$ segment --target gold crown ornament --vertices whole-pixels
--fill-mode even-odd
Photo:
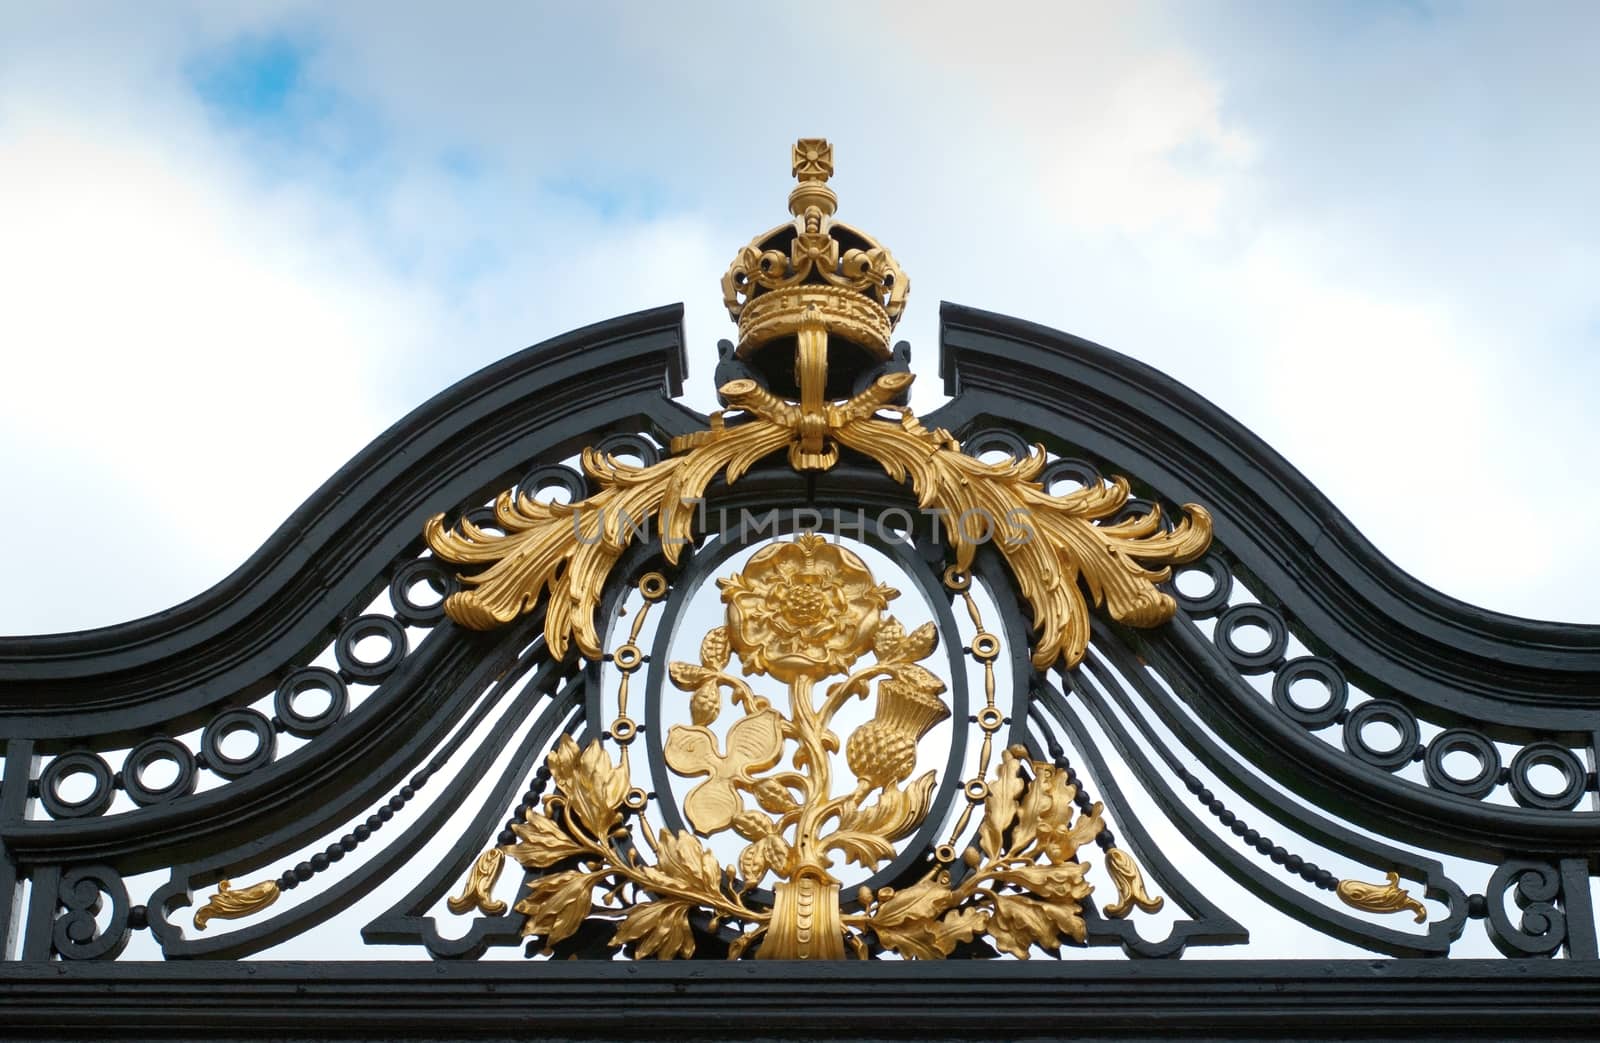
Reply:
[[[798,182],[788,197],[793,220],[755,238],[740,250],[722,279],[724,302],[739,328],[737,355],[744,359],[771,341],[796,336],[808,325],[817,325],[829,334],[863,348],[878,362],[890,358],[890,336],[904,308],[910,282],[889,251],[865,233],[833,218],[839,200],[827,183],[834,171],[832,145],[822,138],[805,138],[793,145],[791,172]]]

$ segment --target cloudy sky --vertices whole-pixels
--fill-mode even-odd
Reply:
[[[1600,6],[1498,4],[736,5],[692,16],[671,5],[449,6],[266,4],[11,4],[0,8],[0,536],[7,550],[0,634],[67,630],[121,622],[194,596],[233,569],[345,459],[425,397],[509,352],[587,322],[666,302],[687,304],[693,404],[707,406],[714,342],[728,331],[715,284],[736,247],[783,216],[792,139],[817,134],[835,141],[842,217],[881,236],[914,279],[904,334],[924,377],[919,404],[934,404],[939,299],[1013,313],[1094,339],[1172,373],[1258,431],[1325,490],[1402,568],[1462,599],[1523,615],[1600,622],[1588,578],[1600,568],[1593,452],[1600,371],[1600,133]]]

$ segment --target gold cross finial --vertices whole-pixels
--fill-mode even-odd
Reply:
[[[826,182],[834,173],[832,145],[825,139],[819,138],[799,139],[792,150],[792,175],[802,182],[813,181]]]
[[[832,145],[824,138],[804,138],[798,140],[792,150],[792,175],[799,181],[789,196],[790,212],[797,217],[803,217],[809,209],[816,209],[817,226],[813,231],[821,231],[821,219],[831,216],[837,208],[837,195],[825,184],[834,172]]]

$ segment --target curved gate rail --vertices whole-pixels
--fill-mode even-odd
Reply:
[[[79,634],[0,639],[0,936],[9,1026],[72,1035],[93,1028],[467,1036],[530,1024],[545,1032],[741,1033],[802,1024],[819,1031],[1166,1033],[1327,1029],[1330,1014],[1349,1031],[1548,1033],[1600,1017],[1593,879],[1599,867],[1600,628],[1519,620],[1452,601],[1395,569],[1289,464],[1210,403],[1146,366],[1077,338],[1003,316],[943,305],[941,370],[951,401],[920,422],[904,405],[910,353],[887,343],[904,277],[870,237],[827,221],[831,193],[797,146],[796,225],[759,244],[799,257],[831,234],[888,324],[803,280],[794,321],[760,249],[736,261],[725,284],[744,339],[725,345],[717,376],[728,411],[707,418],[677,403],[685,363],[678,307],[629,315],[542,343],[470,377],[409,415],[331,479],[236,573],[196,599],[145,620]],[[1200,948],[1245,945],[1266,910],[1354,958],[1180,960]],[[950,515],[1022,503],[1045,548],[965,536]],[[626,499],[663,526],[587,532],[579,506]],[[808,819],[821,762],[836,752],[858,788]],[[877,714],[829,746],[828,716],[872,692]],[[719,576],[727,622],[705,631],[694,594]],[[281,963],[281,945],[330,938],[325,963]],[[948,759],[923,776],[919,742],[947,735]],[[750,843],[726,866],[711,838],[725,829]],[[877,662],[856,680],[822,685],[871,649]]]

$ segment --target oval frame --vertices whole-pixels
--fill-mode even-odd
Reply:
[[[972,726],[968,720],[971,710],[964,649],[947,635],[959,633],[946,590],[932,568],[906,543],[892,543],[865,529],[858,539],[891,559],[916,585],[925,602],[931,607],[949,669],[952,742],[925,820],[888,864],[840,892],[841,907],[847,911],[858,906],[854,888],[863,886],[873,890],[898,882],[933,847],[932,838],[944,822],[944,812],[957,797],[964,780],[961,776]],[[664,604],[664,614],[655,636],[646,676],[644,741],[658,810],[664,826],[674,831],[688,828],[671,790],[671,775],[666,765],[661,711],[671,649],[695,592],[712,580],[723,562],[751,544],[746,538],[753,527],[743,521],[737,529],[716,534],[695,552]],[[798,532],[792,516],[757,543],[769,542]],[[771,888],[758,886],[750,892],[763,902],[771,903]],[[839,537],[824,525],[813,530]]]

